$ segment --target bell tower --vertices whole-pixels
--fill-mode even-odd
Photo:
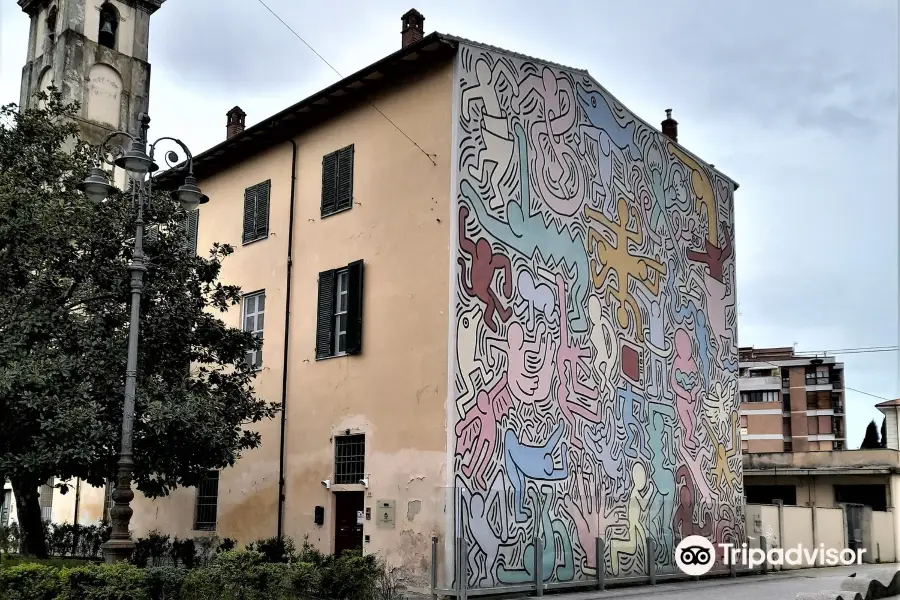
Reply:
[[[147,62],[150,18],[165,0],[18,0],[18,4],[31,20],[27,61],[23,69],[20,94],[20,106],[29,106],[35,101],[34,94],[53,85],[61,92],[66,103],[76,101],[80,104],[79,122],[84,140],[98,144],[109,132],[119,129],[135,134],[139,131],[138,115],[149,110],[150,66]]]

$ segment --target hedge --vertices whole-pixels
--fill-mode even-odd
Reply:
[[[338,557],[329,556],[304,548],[296,562],[266,562],[266,554],[252,550],[225,551],[212,558],[208,565],[191,569],[171,567],[154,567],[142,568],[126,562],[112,565],[100,564],[61,568],[38,564],[22,564],[7,568],[0,568],[0,600],[287,600],[317,598],[340,600],[397,600],[392,585],[383,585],[391,578],[377,558],[356,553],[345,553]]]

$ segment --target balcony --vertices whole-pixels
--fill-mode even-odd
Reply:
[[[780,377],[743,377],[739,379],[739,390],[743,391],[780,390],[782,383]]]

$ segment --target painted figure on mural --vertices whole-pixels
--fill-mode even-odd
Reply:
[[[683,536],[693,534],[728,540],[744,540],[736,371],[735,278],[732,183],[635,116],[586,74],[461,42],[455,72],[457,86],[454,214],[459,216],[452,240],[455,306],[451,323],[456,329],[449,419],[454,451],[451,480],[456,482],[456,530],[469,539],[469,585],[485,587],[534,581],[535,558],[547,583],[593,577],[601,564],[614,576],[643,571],[647,560],[671,569],[674,546]],[[601,535],[609,552],[598,561],[594,542]]]

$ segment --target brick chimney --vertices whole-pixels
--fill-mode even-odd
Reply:
[[[227,131],[226,140],[244,131],[245,127],[245,120],[246,114],[240,107],[236,106],[226,113],[227,119]]]
[[[401,33],[402,35],[402,47],[404,48],[421,40],[424,34],[424,23],[425,17],[414,8],[408,11],[401,17],[402,25]]]
[[[678,122],[671,118],[672,109],[666,109],[666,119],[661,123],[663,136],[664,135],[669,138],[674,142],[677,142],[678,134]]]

